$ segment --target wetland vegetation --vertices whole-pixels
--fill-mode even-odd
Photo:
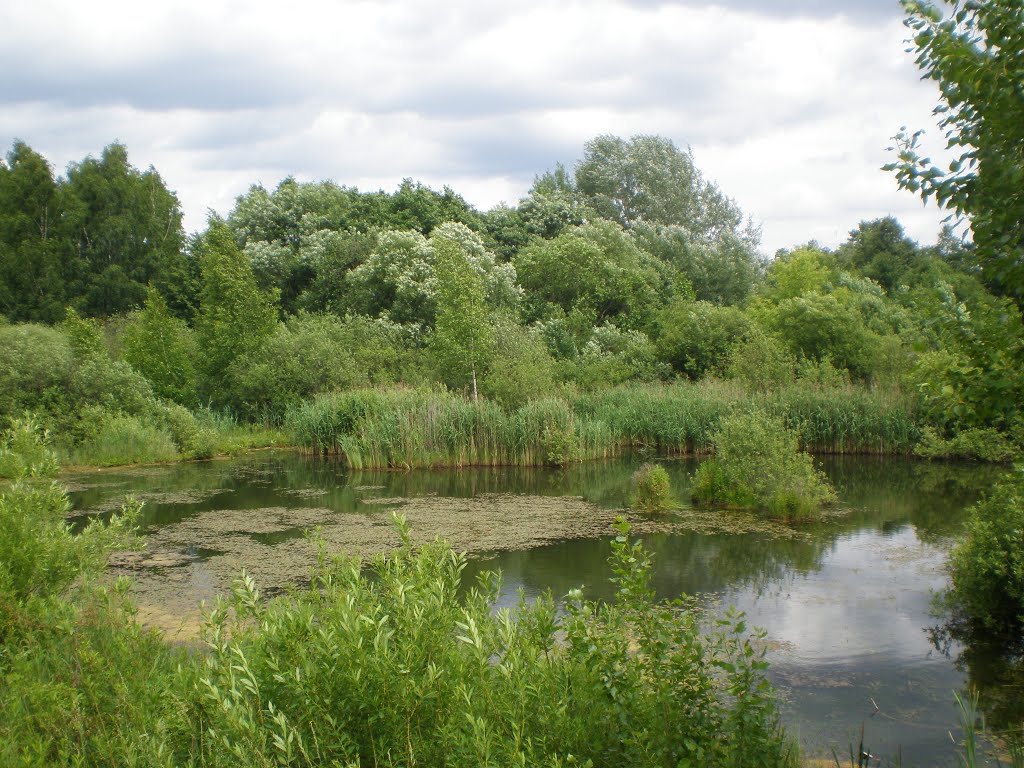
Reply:
[[[888,654],[919,646],[927,591],[952,621],[933,628],[934,648],[956,655],[998,727],[1019,735],[1024,566],[1019,475],[1006,471],[1024,443],[1024,344],[1020,176],[1022,35],[1019,3],[955,3],[949,19],[929,3],[904,2],[923,74],[939,81],[949,143],[966,153],[945,171],[919,155],[916,135],[899,134],[892,168],[900,184],[965,216],[974,240],[943,230],[935,246],[918,246],[892,217],[859,223],[835,251],[807,242],[764,259],[753,223],[670,139],[594,137],[575,168],[544,171],[519,203],[478,212],[453,190],[436,191],[406,179],[392,194],[285,178],[273,191],[254,184],[225,218],[212,215],[205,231],[185,236],[179,203],[155,169],[136,170],[119,143],[55,176],[47,160],[20,141],[0,164],[0,421],[0,761],[7,765],[362,765],[461,764],[790,766],[800,758],[763,664],[777,643],[794,642],[848,608],[876,609],[894,627]],[[593,599],[558,578],[511,610],[497,580],[455,550],[490,551],[506,568],[539,568],[548,547],[564,559],[612,561],[613,585]],[[180,595],[197,586],[214,599],[243,563],[252,569],[206,619],[203,650],[175,644],[141,624],[172,603],[146,600],[147,573],[162,572]],[[843,474],[876,461],[892,487],[901,482],[935,508],[915,507],[911,529],[887,490],[858,505]],[[227,463],[169,469],[155,465],[275,446],[300,448],[289,462],[249,463],[244,484]],[[149,494],[144,504],[107,494],[68,523],[72,503],[54,473],[75,466],[92,472],[67,478],[79,506],[106,478]],[[842,692],[863,670],[850,654],[798,711],[822,701],[847,715]],[[723,589],[774,634],[767,642],[742,617],[677,597]],[[591,546],[631,501],[641,509],[629,519],[646,547],[620,536]],[[785,626],[741,585],[776,590],[777,613],[797,616]],[[194,472],[194,485],[138,489],[168,471]],[[275,502],[252,504],[234,494],[242,485],[280,490]],[[666,572],[651,568],[650,550],[680,554]],[[936,676],[948,692],[966,681],[944,665]],[[808,674],[782,656],[776,682]],[[286,474],[324,473],[331,482],[289,484]],[[965,475],[930,463],[947,458],[973,461]],[[965,491],[966,522],[942,502]],[[712,582],[690,583],[686,561],[712,573]],[[134,525],[145,530],[149,551],[130,551]],[[868,530],[849,523],[867,509],[881,517]],[[857,622],[844,624],[851,643],[866,642]],[[552,490],[586,476],[585,493]],[[434,497],[402,485],[436,483]],[[135,591],[111,574],[137,574]],[[509,493],[509,475],[533,489]],[[411,528],[387,519],[400,506]],[[147,464],[124,474],[96,469]]]

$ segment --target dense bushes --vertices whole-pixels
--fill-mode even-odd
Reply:
[[[625,540],[626,528],[614,543],[612,564],[619,590],[612,603],[593,603],[571,594],[562,615],[549,595],[511,611],[494,609],[500,577],[487,572],[472,589],[461,583],[465,559],[440,542],[414,550],[403,528],[404,547],[373,562],[370,572],[351,561],[323,562],[309,591],[265,604],[250,580],[238,583],[233,604],[237,619],[228,623],[226,605],[214,613],[206,668],[188,714],[194,756],[205,765],[264,765],[280,760],[306,764],[622,766],[731,765],[793,766],[797,758],[779,728],[775,706],[763,675],[763,657],[745,636],[741,617],[731,617],[709,636],[702,633],[696,611],[655,603],[650,589],[650,556]]]
[[[697,472],[692,492],[696,501],[702,503],[761,509],[776,517],[788,519],[813,516],[823,505],[835,500],[835,494],[823,475],[815,469],[810,455],[799,450],[799,433],[788,428],[781,419],[758,411],[738,411],[722,419],[712,438],[716,456],[702,463]]]
[[[266,602],[244,575],[231,603],[215,606],[206,628],[207,653],[177,651],[132,623],[122,584],[105,591],[92,582],[113,544],[124,544],[132,512],[72,537],[64,520],[69,501],[56,485],[29,478],[0,493],[0,710],[0,764],[189,765],[200,766],[307,765],[669,765],[796,766],[795,749],[782,731],[758,641],[747,636],[742,616],[726,616],[710,633],[692,604],[660,604],[652,597],[650,558],[621,523],[611,562],[618,591],[612,603],[589,602],[574,592],[560,611],[550,593],[513,611],[496,609],[500,576],[486,572],[474,587],[461,582],[466,560],[441,541],[415,549],[401,522],[402,548],[369,564],[322,553],[309,588]]]
[[[671,489],[670,480],[667,472],[663,466],[657,464],[645,463],[632,474],[631,481],[631,503],[634,508],[638,508],[648,512],[656,512],[666,509],[671,502]]]
[[[951,589],[946,598],[948,604],[958,616],[973,625],[1019,641],[1024,623],[1024,479],[1019,471],[995,487],[988,496],[972,508],[964,540],[955,547],[950,557]]]

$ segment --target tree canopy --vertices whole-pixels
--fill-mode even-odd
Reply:
[[[907,14],[905,25],[911,30],[917,65],[925,78],[937,81],[942,96],[934,111],[944,132],[948,147],[959,154],[944,168],[922,154],[920,141],[923,131],[902,129],[896,137],[897,160],[885,167],[895,171],[899,185],[937,203],[969,221],[984,279],[992,287],[1019,300],[1024,297],[1024,5],[1018,0],[962,0],[940,5],[926,0],[902,0]]]

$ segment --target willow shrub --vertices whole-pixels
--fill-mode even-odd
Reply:
[[[209,621],[206,669],[182,718],[192,729],[181,734],[178,758],[209,766],[338,765],[678,766],[682,765],[795,766],[797,757],[780,727],[774,697],[764,676],[766,663],[746,632],[742,616],[729,615],[707,634],[693,605],[656,603],[650,583],[651,560],[639,544],[629,544],[624,522],[612,547],[611,563],[618,591],[612,603],[597,603],[571,593],[562,612],[549,594],[513,609],[496,609],[501,577],[487,572],[468,590],[461,582],[467,559],[440,541],[415,549],[401,519],[402,548],[373,560],[369,572],[356,560],[322,558],[309,590],[265,603],[250,578],[236,583],[233,604],[216,607]]]
[[[764,510],[775,517],[790,519],[812,516],[824,505],[834,501],[835,493],[822,473],[815,469],[812,456],[800,450],[800,434],[787,426],[781,418],[756,410],[735,412],[723,418],[712,438],[716,454],[698,467],[692,490],[693,497],[698,503]]]
[[[71,505],[62,488],[45,477],[57,466],[52,461],[25,464],[17,480],[0,491],[0,658],[0,766],[88,765],[92,766],[165,765],[159,735],[166,711],[188,679],[189,659],[134,624],[126,596],[126,582],[110,590],[96,586],[96,578],[103,569],[111,547],[131,544],[130,531],[137,517],[137,506],[128,507],[108,524],[95,523],[73,535],[65,519]]]
[[[958,617],[988,632],[996,632],[1019,640],[1024,623],[1024,478],[1019,472],[996,485],[988,496],[971,509],[964,539],[952,550],[949,563],[952,585],[946,596],[946,603]]]

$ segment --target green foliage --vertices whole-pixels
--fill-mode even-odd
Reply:
[[[135,545],[129,533],[138,517],[138,505],[129,505],[107,525],[95,522],[73,535],[64,519],[71,505],[58,485],[20,481],[0,491],[0,524],[5,532],[0,542],[0,713],[0,764],[14,766],[83,765],[106,766],[169,765],[168,754],[160,754],[166,716],[190,681],[189,658],[134,625],[126,598],[127,581],[108,591],[93,586],[112,549]]]
[[[183,458],[198,459],[210,458],[216,454],[221,435],[211,424],[203,423],[184,407],[176,404],[170,404],[161,410],[159,424],[171,438],[175,447]]]
[[[744,230],[742,213],[732,200],[723,195],[714,184],[705,180],[693,162],[692,152],[679,150],[672,141],[658,136],[634,136],[628,141],[605,134],[586,143],[584,155],[575,172],[576,187],[584,202],[602,217],[628,228],[640,222],[684,227],[693,242],[712,243],[727,233],[756,247],[760,234],[749,224]]]
[[[364,193],[326,181],[301,183],[290,177],[283,180],[272,193],[257,184],[239,199],[226,221],[252,262],[254,272],[262,289],[279,291],[283,310],[290,314],[301,308],[311,312],[331,311],[340,314],[357,307],[346,293],[345,275],[369,257],[376,244],[375,231],[410,231],[426,236],[447,222],[457,222],[477,232],[482,226],[481,217],[457,193],[446,187],[441,193],[406,178],[393,195],[382,192]]]
[[[840,247],[836,255],[838,260],[858,270],[861,274],[877,283],[891,295],[917,270],[924,266],[924,259],[916,244],[905,236],[903,228],[895,218],[891,216],[869,222],[862,222],[855,230],[851,231],[848,241]]]
[[[76,272],[69,292],[84,315],[105,317],[133,309],[143,304],[147,284],[153,282],[167,295],[183,303],[186,299],[178,295],[187,289],[188,268],[182,250],[184,243],[180,205],[175,195],[167,189],[160,175],[152,168],[141,172],[129,163],[126,147],[116,143],[105,147],[99,160],[90,157],[69,167],[64,188],[66,192],[61,220],[62,231],[74,251]]]
[[[436,292],[436,318],[434,331],[428,339],[428,348],[443,373],[441,379],[457,386],[470,384],[474,401],[478,396],[478,374],[486,368],[494,353],[494,339],[491,327],[491,318],[486,305],[484,285],[480,275],[474,271],[466,253],[455,240],[440,237],[434,239]]]
[[[1024,326],[1018,309],[1011,301],[984,295],[960,298],[949,283],[940,283],[932,292],[917,297],[929,319],[928,329],[932,337],[929,346],[919,357],[909,379],[920,395],[923,409],[931,423],[950,434],[967,429],[992,427],[1009,432],[1019,428],[1022,417],[1020,407],[1024,400],[1024,370],[1019,362],[1024,358]]]
[[[934,428],[926,426],[922,430],[921,441],[914,448],[914,453],[919,456],[930,459],[961,458],[993,462],[1009,462],[1020,456],[1021,447],[1013,443],[1007,435],[992,428],[982,429],[968,429],[958,433],[950,439],[943,438]]]
[[[971,509],[964,539],[952,551],[949,562],[952,585],[945,602],[960,618],[986,631],[994,631],[1005,637],[1019,639],[1024,620],[1024,483],[1019,470],[993,488],[990,494]]]
[[[170,434],[160,427],[137,416],[99,411],[95,415],[93,422],[89,424],[82,443],[75,449],[73,462],[97,466],[111,466],[174,461],[179,458],[178,450]],[[206,447],[199,445],[200,452],[208,452]]]
[[[729,765],[794,766],[796,758],[783,738],[773,697],[764,678],[765,661],[746,634],[742,617],[731,616],[706,636],[694,607],[656,603],[650,585],[650,556],[637,544],[629,544],[625,524],[614,544],[611,563],[618,591],[612,603],[593,603],[571,594],[563,616],[549,594],[511,610],[495,608],[500,577],[488,572],[472,587],[461,582],[466,559],[439,541],[416,549],[401,520],[402,546],[388,557],[375,558],[368,570],[356,562],[323,558],[309,590],[264,604],[251,578],[237,582],[233,606],[237,619],[229,623],[227,605],[214,610],[208,630],[209,657],[190,703],[189,721],[196,724],[182,739],[192,759],[203,765],[337,764],[610,766]]]
[[[389,368],[396,367],[398,351],[382,338],[362,337],[353,323],[342,320],[332,315],[314,315],[300,314],[279,325],[273,335],[262,345],[236,360],[233,366],[235,397],[244,416],[261,418],[278,424],[287,409],[316,394],[368,385],[372,374],[376,379],[382,372],[375,367],[371,370],[364,360],[358,359],[362,351],[375,354]],[[360,350],[363,344],[370,345],[366,350]]]
[[[611,323],[593,328],[578,328],[574,334],[570,324],[575,318],[558,318],[538,324],[539,330],[548,337],[550,346],[567,348],[569,354],[557,363],[560,378],[585,390],[591,391],[630,382],[648,382],[668,377],[670,371],[668,366],[658,358],[657,349],[645,333],[639,331],[623,330]],[[580,343],[581,337],[586,337],[586,342]]]
[[[625,328],[640,329],[648,325],[654,312],[671,289],[670,274],[666,267],[641,249],[621,227],[611,222],[599,220],[565,231],[553,240],[536,242],[516,255],[514,262],[518,277],[527,294],[529,315],[533,319],[545,319],[552,316],[552,306],[567,314],[576,310],[592,313],[596,324],[613,321]]]
[[[49,434],[43,429],[29,416],[12,418],[10,427],[0,439],[0,478],[51,477],[57,473],[59,466],[56,455],[48,448]]]
[[[81,318],[74,308],[69,307],[60,326],[66,336],[74,354],[79,360],[86,360],[103,353],[102,327],[94,318]]]
[[[797,298],[812,293],[824,292],[833,275],[825,254],[817,248],[805,247],[777,256],[769,267],[762,292],[777,303],[789,299]]]
[[[277,324],[276,297],[259,291],[250,266],[225,223],[214,220],[196,248],[201,270],[200,308],[195,323],[196,341],[201,352],[199,363],[202,384],[201,392],[208,401],[216,405],[237,407],[242,404],[236,399],[233,362],[253,353],[273,334]]]
[[[640,246],[646,251],[676,269],[692,290],[692,298],[717,304],[739,305],[749,296],[763,268],[757,253],[757,237],[743,237],[731,232],[718,233],[711,242],[696,237],[687,227],[678,225],[660,225],[639,222],[630,230]],[[677,295],[688,295],[690,291],[677,289]]]
[[[903,4],[917,57],[916,63],[926,77],[937,82],[942,96],[936,111],[949,148],[960,152],[947,168],[937,166],[929,157],[922,157],[919,138],[923,130],[911,134],[904,127],[896,137],[898,158],[885,169],[895,171],[899,185],[969,219],[984,280],[999,290],[1020,298],[1024,293],[1024,231],[1019,225],[1024,216],[1024,97],[1019,85],[1024,79],[1024,13],[1018,0],[985,0],[981,2],[953,1],[945,18],[939,6],[927,0],[904,0]]]
[[[704,301],[675,300],[659,314],[660,333],[657,342],[659,357],[677,371],[693,379],[699,379],[725,367],[731,350],[746,334],[750,325],[750,319],[737,307],[719,306]]]
[[[123,358],[148,381],[157,396],[185,406],[198,405],[196,360],[198,356],[198,348],[191,330],[180,320],[172,316],[165,302],[157,290],[150,285],[143,310],[131,315],[122,332]]]
[[[481,379],[480,390],[484,396],[497,401],[507,408],[518,408],[530,401],[548,396],[555,388],[555,363],[538,331],[524,328],[508,315],[494,315],[494,349],[487,371]]]
[[[631,481],[632,492],[631,501],[632,505],[647,512],[655,512],[665,510],[671,503],[671,489],[669,476],[664,467],[658,464],[645,463],[632,474]]]
[[[0,417],[11,418],[27,411],[47,413],[64,410],[68,398],[67,388],[75,367],[75,358],[66,335],[58,329],[36,324],[0,325]]]
[[[762,411],[740,411],[722,417],[712,439],[715,449],[715,457],[707,460],[698,468],[692,493],[696,501],[701,503],[761,509],[776,517],[791,519],[811,516],[835,499],[835,494],[822,473],[815,469],[811,456],[799,449],[800,433],[787,427],[783,421]]]
[[[108,552],[113,545],[126,546],[139,512],[138,505],[127,507],[108,524],[93,523],[80,533],[72,534],[65,520],[71,504],[57,483],[33,482],[24,479],[5,488],[0,494],[0,526],[5,533],[0,539],[0,602],[14,610],[13,616],[0,611],[0,645],[6,638],[6,633],[36,608],[32,601],[59,598],[69,586],[85,573],[95,575],[105,565]]]
[[[386,231],[379,236],[375,249],[365,262],[349,273],[346,281],[352,293],[351,302],[352,310],[371,316],[385,316],[399,323],[418,323],[425,327],[433,325],[440,282],[435,272],[436,252],[435,245],[440,242],[454,242],[459,245],[472,269],[483,283],[487,304],[493,309],[515,310],[522,292],[516,282],[516,271],[512,265],[499,263],[494,254],[487,250],[479,236],[462,224],[450,222],[435,228],[429,239],[418,231]]]
[[[68,268],[69,242],[57,234],[62,206],[60,190],[48,162],[24,143],[17,140],[7,156],[6,164],[0,159],[0,315],[17,322],[30,321],[52,323],[63,319],[69,280],[73,277]]]
[[[792,384],[795,376],[796,359],[776,337],[766,332],[757,324],[753,324],[748,329],[744,337],[736,342],[729,352],[725,370],[727,377],[739,380],[752,389],[767,391]]]

